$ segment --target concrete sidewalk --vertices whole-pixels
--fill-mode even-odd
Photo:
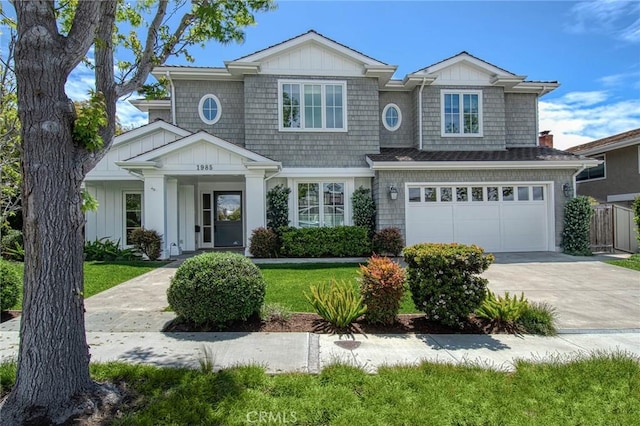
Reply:
[[[640,357],[640,273],[604,264],[597,258],[577,258],[555,253],[499,254],[496,261],[484,275],[490,280],[490,288],[498,292],[509,290],[513,295],[523,291],[530,300],[549,301],[559,309],[561,334],[555,337],[496,335],[361,335],[346,336],[299,333],[161,333],[163,326],[175,316],[167,311],[166,288],[180,261],[174,262],[98,294],[85,301],[87,337],[93,361],[118,361],[169,366],[197,367],[206,350],[210,352],[216,367],[221,368],[250,363],[263,365],[269,373],[290,372],[317,372],[332,362],[347,362],[373,372],[382,365],[415,364],[424,360],[452,363],[474,362],[484,366],[507,370],[512,369],[514,360],[523,359],[538,361],[553,358],[574,358],[596,350],[621,351]],[[0,324],[0,359],[14,358],[17,354],[19,334],[19,318]]]

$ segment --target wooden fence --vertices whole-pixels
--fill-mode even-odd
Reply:
[[[638,251],[637,233],[632,210],[616,205],[602,204],[594,206],[595,214],[591,219],[590,228],[590,242],[592,252],[611,252],[618,250],[633,253]]]
[[[613,239],[613,205],[599,205],[594,206],[595,214],[592,216],[590,226],[591,252],[613,252],[614,248]]]

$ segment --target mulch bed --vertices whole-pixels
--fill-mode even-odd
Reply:
[[[368,324],[361,320],[354,323],[348,330],[338,330],[334,328],[317,314],[307,313],[293,313],[287,321],[263,321],[257,315],[244,322],[240,321],[228,324],[224,329],[214,325],[197,325],[177,318],[168,324],[162,331],[169,332],[295,332],[328,333],[346,332],[364,334],[405,334],[409,333],[420,334],[485,334],[495,332],[489,324],[472,315],[463,329],[447,327],[430,321],[422,314],[406,314],[398,315],[397,322],[391,325]]]

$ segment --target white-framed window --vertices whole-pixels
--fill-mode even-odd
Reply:
[[[130,233],[135,229],[143,226],[143,196],[142,192],[125,192],[123,195],[123,205],[124,227],[124,241],[126,246],[132,245],[130,238]]]
[[[385,128],[390,131],[394,131],[398,129],[402,122],[402,116],[400,108],[394,103],[388,103],[384,108],[382,114],[382,121]]]
[[[221,116],[222,110],[221,104],[219,100],[214,94],[208,94],[203,96],[200,100],[198,108],[198,112],[201,120],[206,124],[210,125],[214,124],[218,122]]]
[[[334,131],[338,132],[347,131],[347,105],[346,98],[347,86],[345,81],[311,80],[307,81],[285,80],[278,80],[279,112],[279,131]]]
[[[602,154],[590,158],[603,161],[602,163],[594,167],[588,168],[584,170],[576,176],[576,182],[595,180],[606,179],[606,155]]]
[[[441,115],[442,137],[481,137],[483,133],[482,108],[482,92],[479,90],[441,90]]]
[[[301,228],[318,227],[328,227],[343,226],[346,224],[345,205],[346,196],[345,189],[346,185],[345,182],[335,181],[325,181],[323,182],[297,182],[296,187],[296,197],[297,221],[296,226]]]

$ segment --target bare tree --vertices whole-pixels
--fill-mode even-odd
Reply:
[[[89,374],[89,351],[85,335],[83,292],[83,224],[81,184],[85,176],[103,157],[111,145],[116,126],[116,100],[140,88],[154,66],[163,63],[170,55],[183,55],[191,60],[186,48],[211,39],[226,42],[243,40],[243,28],[254,23],[254,12],[272,10],[271,0],[180,0],[170,5],[168,0],[134,2],[130,4],[116,0],[65,2],[50,0],[14,0],[18,36],[15,51],[15,71],[22,144],[22,199],[25,253],[23,306],[16,382],[0,408],[0,418],[4,425],[31,423],[61,423],[93,406],[108,388],[92,381]],[[96,93],[91,96],[90,108],[78,113],[65,92],[65,84],[70,74],[84,59],[93,45]],[[122,72],[117,77],[114,69],[117,46],[131,50],[136,60],[116,63]],[[147,28],[139,28],[127,34],[119,34],[121,20],[134,27],[144,26],[143,14],[149,16]],[[146,35],[141,41],[136,34]]]

